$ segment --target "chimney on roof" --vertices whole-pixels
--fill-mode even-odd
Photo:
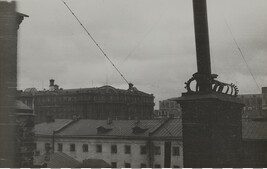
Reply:
[[[57,89],[55,88],[59,88],[57,87],[59,86],[54,84],[55,80],[54,79],[50,79],[49,91],[53,91]]]
[[[140,121],[139,117],[134,118],[136,119],[135,124],[136,125],[137,125],[141,122]]]
[[[54,89],[57,90],[59,89],[59,87],[56,83],[56,85],[54,85]]]
[[[107,123],[108,125],[112,124],[112,119],[110,118],[107,119]]]
[[[54,79],[50,79],[50,87],[53,86],[54,86],[54,82],[55,80]]]
[[[133,88],[133,84],[131,83],[129,83],[129,87],[128,90],[131,90]]]
[[[55,120],[52,115],[47,115],[46,118],[46,122],[49,123],[56,121]]]
[[[73,117],[72,117],[74,121],[76,121],[80,119],[81,117],[78,115],[73,115]]]

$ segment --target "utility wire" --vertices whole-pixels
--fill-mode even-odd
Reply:
[[[245,63],[248,69],[248,70],[250,73],[253,79],[259,90],[260,92],[261,90],[252,72],[250,69],[248,64],[244,56],[242,51],[237,42],[228,24],[226,20],[225,20],[227,27],[236,45]]]
[[[87,34],[92,40],[102,53],[111,64],[116,70],[128,85],[129,83],[123,75],[114,64],[104,51],[92,36],[82,23],[79,19],[74,13],[64,0],[61,0],[62,2],[68,9],[75,18],[79,23],[83,29],[84,29]]]

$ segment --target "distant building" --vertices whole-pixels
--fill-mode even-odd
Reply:
[[[80,119],[56,119],[55,121],[37,124],[35,128],[36,135],[37,155],[42,155],[51,152],[62,152],[74,158],[79,161],[94,159],[102,159],[114,168],[161,168],[168,165],[174,168],[179,168],[183,166],[182,132],[180,119],[152,120],[102,120]]]
[[[163,101],[159,101],[159,110],[155,110],[154,113],[154,117],[157,118],[170,118],[168,117],[180,118],[182,114],[181,108],[179,104],[177,102],[169,100],[161,100]]]
[[[241,94],[243,95],[239,95],[239,97],[243,102],[245,105],[243,109],[242,116],[244,118],[258,118],[262,117],[262,94]]]
[[[152,117],[154,106],[154,97],[152,94],[148,94],[138,90],[130,83],[128,90],[118,89],[111,86],[106,86],[91,88],[69,89],[65,89],[59,88],[59,86],[55,84],[53,79],[51,79],[50,82],[49,90],[38,91],[34,88],[29,88],[19,92],[18,95],[19,99],[29,106],[32,107],[36,116],[36,121],[41,122],[45,121],[47,117],[51,116],[51,117],[59,119],[70,119],[74,116],[79,116],[86,119],[109,119],[151,119]]]
[[[262,87],[262,93],[260,94],[242,94],[238,96],[243,102],[245,105],[243,109],[242,117],[245,118],[253,119],[258,118],[266,118],[267,116],[267,87]]]

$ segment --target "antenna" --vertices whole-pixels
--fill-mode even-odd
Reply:
[[[84,29],[87,34],[92,40],[101,52],[106,58],[110,63],[116,70],[128,85],[129,83],[123,75],[114,64],[104,51],[99,45],[89,32],[82,23],[79,19],[74,13],[64,0],[61,0],[63,3],[68,9],[78,22],[83,29]]]

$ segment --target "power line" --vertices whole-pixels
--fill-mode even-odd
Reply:
[[[250,73],[253,79],[259,90],[260,92],[261,90],[252,72],[250,69],[248,64],[244,56],[242,51],[237,42],[228,24],[226,20],[225,21],[225,22],[230,33],[239,51],[248,69],[248,70]]]
[[[100,46],[92,36],[82,23],[79,19],[74,13],[64,0],[61,0],[62,2],[68,9],[78,22],[83,29],[84,29],[87,34],[92,40],[102,53],[111,64],[116,70],[124,80],[128,85],[129,83],[123,75],[118,69],[115,65],[111,60]]]

